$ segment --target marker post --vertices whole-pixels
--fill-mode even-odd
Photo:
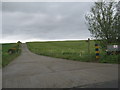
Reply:
[[[96,55],[96,59],[99,59],[100,58],[99,54],[100,52],[99,53],[99,48],[98,44],[95,44],[95,49]]]

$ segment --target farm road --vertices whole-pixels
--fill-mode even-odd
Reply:
[[[3,79],[2,83],[3,88],[74,88],[72,87],[79,88],[84,88],[88,87],[93,88],[97,87],[97,88],[101,87],[108,88],[117,88],[118,86],[118,65],[116,64],[109,64],[91,63],[83,62],[67,60],[54,58],[38,55],[35,54],[29,51],[26,44],[22,44],[22,54],[7,66],[4,68],[3,69]]]

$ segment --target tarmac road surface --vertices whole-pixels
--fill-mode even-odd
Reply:
[[[92,63],[82,62],[69,60],[54,58],[38,55],[35,54],[29,51],[26,44],[22,44],[22,52],[20,56],[13,61],[7,66],[2,70],[3,74],[2,80],[2,84],[3,88],[90,88],[88,87],[93,88],[118,88],[118,65],[116,64],[110,64]]]

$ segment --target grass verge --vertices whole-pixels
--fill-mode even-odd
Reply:
[[[2,68],[2,44],[0,44],[0,68]]]
[[[11,54],[8,54],[7,50],[8,52],[8,48],[9,49],[15,46],[17,44],[15,43],[12,43],[8,44],[2,44],[2,67],[5,67],[7,65],[13,60],[20,55],[21,51],[20,49],[18,53]]]
[[[98,60],[96,60],[95,55],[95,43],[92,39],[90,42],[90,54],[88,51],[88,42],[84,41],[86,40],[83,40],[79,41],[54,41],[50,42],[52,41],[48,42],[27,42],[27,43],[29,50],[33,52],[34,53],[41,55],[53,57],[57,58],[61,58],[71,60],[73,60],[87,62],[93,62],[108,63],[119,63],[118,58],[120,55],[106,55],[105,51],[102,51],[100,48],[100,59]]]

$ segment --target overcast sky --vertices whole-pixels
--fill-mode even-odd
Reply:
[[[86,13],[90,11],[90,7],[91,7],[93,3],[91,2],[3,2],[2,5],[2,42],[16,42],[19,40],[23,42],[30,41],[40,41],[59,40],[76,40],[87,39],[89,36],[90,38],[90,32],[89,32],[86,24],[85,23],[85,19],[84,17]]]

